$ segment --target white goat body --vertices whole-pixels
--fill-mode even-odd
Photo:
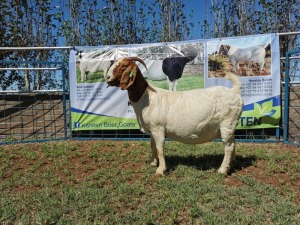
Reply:
[[[240,92],[241,84],[238,77],[231,73],[227,73],[227,78],[233,81],[233,88],[229,88],[218,86],[205,89],[194,90],[178,92],[173,92],[150,86],[148,84],[133,61],[141,61],[137,58],[133,57],[118,60],[110,69],[106,77],[108,85],[120,87],[128,90],[130,100],[136,114],[138,122],[142,131],[151,134],[152,161],[152,165],[160,164],[156,172],[158,174],[163,174],[166,169],[166,166],[163,152],[164,140],[167,137],[180,142],[190,144],[199,144],[213,140],[214,138],[221,137],[225,145],[225,156],[219,172],[225,174],[229,171],[231,162],[235,159],[234,138],[234,133],[242,111],[243,104]]]
[[[166,90],[154,87],[148,88],[142,98],[137,102],[131,103],[134,108],[142,131],[148,133],[152,133],[152,131],[159,128],[164,131],[165,136],[180,142],[190,144],[198,144],[210,141],[215,138],[220,137],[220,130],[222,127],[226,128],[222,133],[222,138],[227,140],[228,134],[232,134],[237,124],[240,111],[241,99],[235,92],[225,87],[218,86],[205,89],[177,92],[173,93]],[[234,120],[230,121],[232,117]]]
[[[258,64],[259,66],[259,70],[262,71],[264,66],[265,60],[266,51],[265,50],[268,44],[264,46],[259,45],[246,48],[238,48],[234,46],[221,46],[219,53],[220,51],[224,53],[223,49],[229,49],[227,53],[225,50],[225,54],[227,54],[229,60],[231,63],[233,67],[232,71],[237,72],[238,69],[239,71],[239,63],[243,61],[246,65],[248,69],[249,69],[253,62]]]
[[[101,71],[103,71],[104,75],[105,76],[108,70],[112,64],[112,61],[108,60],[102,61],[98,59],[83,59],[85,60],[80,60],[80,64],[79,66],[81,74],[81,81],[86,81],[88,73],[93,73]]]

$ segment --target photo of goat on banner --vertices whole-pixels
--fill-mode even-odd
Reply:
[[[77,83],[86,83],[105,82],[104,77],[108,70],[116,59],[127,56],[129,54],[126,52],[118,49],[104,48],[99,49],[86,49],[78,50],[76,54],[76,73]]]
[[[241,76],[262,76],[271,75],[271,44],[270,40],[262,41],[258,43],[256,42],[249,42],[244,39],[238,39],[231,40],[227,39],[216,42],[219,43],[215,45],[215,51],[208,55],[208,67],[209,69],[208,76],[212,78],[215,77],[222,77],[225,71],[231,71]]]
[[[156,46],[150,46],[145,48],[135,49],[135,55],[143,60],[147,66],[147,70],[144,66],[139,67],[144,77],[148,78],[148,81],[151,85],[172,91],[178,91],[189,90],[203,87],[204,63],[204,44],[195,42],[196,43],[180,44],[171,44]]]
[[[139,129],[135,114],[128,98],[128,94],[115,88],[108,88],[105,80],[105,76],[114,62],[123,57],[137,57],[144,61],[147,68],[138,62],[139,68],[144,76],[151,85],[172,91],[180,91],[200,88],[204,87],[204,48],[205,44],[202,42],[193,42],[189,43],[168,43],[116,46],[82,47],[78,47],[70,55],[70,78],[71,100],[71,108],[72,130],[96,130],[119,129]]]
[[[205,87],[220,85],[231,86],[225,79],[222,79],[227,71],[233,72],[241,77],[242,85],[242,95],[244,103],[243,111],[238,128],[240,129],[259,128],[271,128],[278,127],[281,115],[280,84],[280,68],[279,45],[279,39],[277,35],[270,34],[268,35],[258,35],[245,37],[241,37],[218,39],[214,39],[207,42],[207,53],[208,69],[205,75]]]

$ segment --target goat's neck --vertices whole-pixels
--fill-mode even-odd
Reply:
[[[128,93],[130,101],[133,102],[138,102],[141,98],[145,92],[148,87],[149,86],[147,82],[143,76],[140,71],[138,71],[134,82],[133,83],[128,89]]]

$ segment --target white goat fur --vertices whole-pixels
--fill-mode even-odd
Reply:
[[[229,46],[229,50],[227,53],[228,58],[230,61],[233,67],[233,72],[237,72],[238,69],[239,71],[239,62],[244,62],[247,66],[248,71],[253,62],[258,64],[260,72],[261,71],[262,71],[264,66],[266,53],[265,48],[269,45],[267,44],[264,46],[259,45],[246,48],[238,48],[233,46]]]
[[[217,86],[209,88],[178,92],[173,92],[155,87],[148,86],[139,100],[136,102],[130,101],[136,114],[141,131],[151,134],[152,161],[150,165],[159,165],[155,174],[163,174],[166,169],[166,165],[163,151],[165,136],[179,142],[190,144],[198,144],[210,141],[216,138],[221,137],[225,145],[225,155],[221,166],[218,172],[223,174],[227,174],[230,168],[230,164],[235,160],[235,147],[234,132],[238,123],[242,110],[243,104],[240,92],[241,84],[238,76],[232,73],[227,73],[226,78],[232,80],[234,85],[232,89],[221,86]],[[120,67],[123,59],[120,59],[110,68],[106,76],[108,84],[117,79],[118,74],[115,74],[115,68]],[[142,76],[134,62],[132,62],[133,71],[137,72],[134,79],[138,76]],[[133,89],[142,85],[137,84]],[[113,86],[119,86],[115,82]],[[128,89],[130,98],[130,87]]]
[[[82,60],[81,58],[79,68],[80,68],[81,76],[81,81],[86,81],[88,73],[94,73],[99,71],[103,71],[105,76],[108,70],[112,64],[112,62],[108,60],[102,61],[98,59],[86,59]]]

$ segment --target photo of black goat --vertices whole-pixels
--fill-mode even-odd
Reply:
[[[169,90],[172,91],[176,91],[177,82],[182,76],[183,71],[186,64],[191,61],[195,59],[198,53],[197,49],[191,46],[190,46],[181,50],[181,54],[175,54],[170,57],[165,58],[162,63],[162,69],[165,74],[167,77],[169,85]]]

